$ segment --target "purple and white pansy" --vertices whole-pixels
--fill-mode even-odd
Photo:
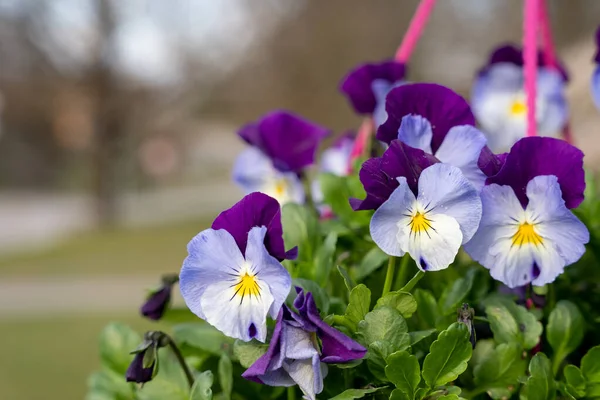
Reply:
[[[370,63],[360,65],[351,71],[343,80],[340,89],[346,96],[358,114],[372,115],[376,127],[383,123],[387,117],[385,109],[385,99],[390,90],[405,83],[406,65],[392,60],[377,63]]]
[[[585,252],[585,245],[589,240],[589,233],[586,227],[570,210],[582,203],[585,184],[583,165],[583,153],[573,146],[559,139],[533,137],[520,139],[512,148],[499,172],[488,179],[481,193],[483,212],[480,225],[472,240],[465,245],[465,249],[471,257],[490,271],[492,277],[512,288],[529,284],[540,286],[553,282],[563,271],[565,267],[577,261]]]
[[[593,60],[596,65],[592,76],[591,85],[591,89],[592,97],[597,108],[600,110],[600,25],[595,34],[596,52]]]
[[[293,258],[296,254],[295,249],[286,253],[283,245],[280,209],[276,200],[262,193],[252,193],[217,217],[212,227],[201,232],[188,243],[188,255],[183,264],[180,274],[180,286],[182,295],[189,309],[198,316],[228,336],[246,341],[254,338],[264,343],[267,333],[266,317],[276,318],[291,288],[291,277],[280,261],[285,258]]]
[[[258,191],[270,195],[282,204],[289,202],[303,203],[305,196],[303,187],[299,177],[303,170],[315,162],[316,154],[321,141],[330,133],[327,129],[286,111],[275,111],[266,115],[258,121],[248,124],[241,128],[238,135],[251,146],[240,154],[234,165],[233,176],[234,181],[247,193]]]
[[[476,78],[471,95],[471,103],[473,111],[484,132],[488,135],[488,141],[491,148],[496,151],[507,151],[516,141],[525,136],[526,130],[526,119],[527,109],[524,91],[523,60],[521,49],[510,45],[505,45],[498,48],[492,53],[486,66],[481,70]],[[557,137],[568,120],[569,112],[565,95],[565,88],[567,81],[566,72],[561,67],[555,69],[545,64],[543,58],[540,53],[538,64],[537,92],[536,107],[537,130],[540,135]]]

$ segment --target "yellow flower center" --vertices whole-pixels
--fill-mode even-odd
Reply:
[[[280,198],[285,194],[287,186],[286,181],[283,179],[279,179],[275,184],[274,191],[275,193],[275,197]]]
[[[254,296],[258,297],[260,294],[260,288],[258,284],[254,275],[250,275],[246,272],[240,279],[238,283],[234,286],[235,294],[240,295],[243,299],[246,295],[250,296]]]
[[[517,232],[512,236],[512,244],[515,245],[522,246],[528,244],[532,244],[536,246],[543,244],[543,238],[536,232],[534,228],[535,224],[531,224],[526,222],[519,225]]]
[[[415,234],[423,232],[427,232],[431,227],[430,220],[426,218],[424,213],[417,212],[412,218],[409,224],[410,225],[411,233],[415,233]]]
[[[510,106],[510,111],[509,111],[512,116],[523,116],[527,111],[527,106],[524,100],[522,99],[518,99],[514,101],[513,101]]]

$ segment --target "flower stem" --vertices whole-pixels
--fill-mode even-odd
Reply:
[[[394,278],[395,263],[396,257],[392,256],[389,257],[389,258],[386,275],[385,279],[382,293],[382,297],[390,291]]]
[[[405,254],[402,258],[400,262],[399,271],[396,277],[394,287],[402,287],[407,284],[409,275],[410,267],[409,259],[411,259],[409,255]]]
[[[168,343],[172,351],[176,357],[178,361],[186,376],[190,389],[194,385],[195,379],[179,349],[171,337],[165,334],[166,338],[168,339]]]
[[[287,400],[296,400],[296,390],[295,386],[292,386],[287,388]]]
[[[417,272],[409,282],[403,287],[399,290],[406,292],[410,292],[418,282],[422,279],[425,274],[425,272],[418,270]]]

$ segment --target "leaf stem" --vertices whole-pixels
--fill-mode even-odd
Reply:
[[[416,274],[413,277],[405,286],[400,289],[401,291],[410,292],[423,277],[425,274],[425,272],[418,270]]]
[[[295,386],[292,386],[287,388],[287,400],[296,400],[296,390]]]
[[[398,273],[395,280],[394,287],[402,287],[408,283],[409,279],[410,265],[409,260],[411,259],[409,255],[405,254],[400,261],[400,265]]]
[[[186,376],[190,389],[194,385],[195,379],[184,358],[179,349],[171,337],[165,334],[165,336],[168,340],[168,343],[172,351],[176,357],[178,361]]]
[[[397,257],[391,256],[389,258],[386,275],[385,279],[382,293],[382,297],[387,294],[390,290],[394,279],[395,266],[395,262],[396,258]]]

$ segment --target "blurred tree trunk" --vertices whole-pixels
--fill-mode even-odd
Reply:
[[[118,218],[118,193],[117,166],[121,153],[121,141],[126,128],[123,119],[123,110],[120,103],[118,83],[111,68],[106,61],[106,55],[113,38],[115,23],[115,17],[113,7],[110,0],[96,0],[97,13],[99,26],[95,62],[89,77],[94,93],[96,105],[94,118],[95,140],[93,163],[94,167],[94,193],[96,205],[97,221],[100,227],[108,227],[114,225]]]

